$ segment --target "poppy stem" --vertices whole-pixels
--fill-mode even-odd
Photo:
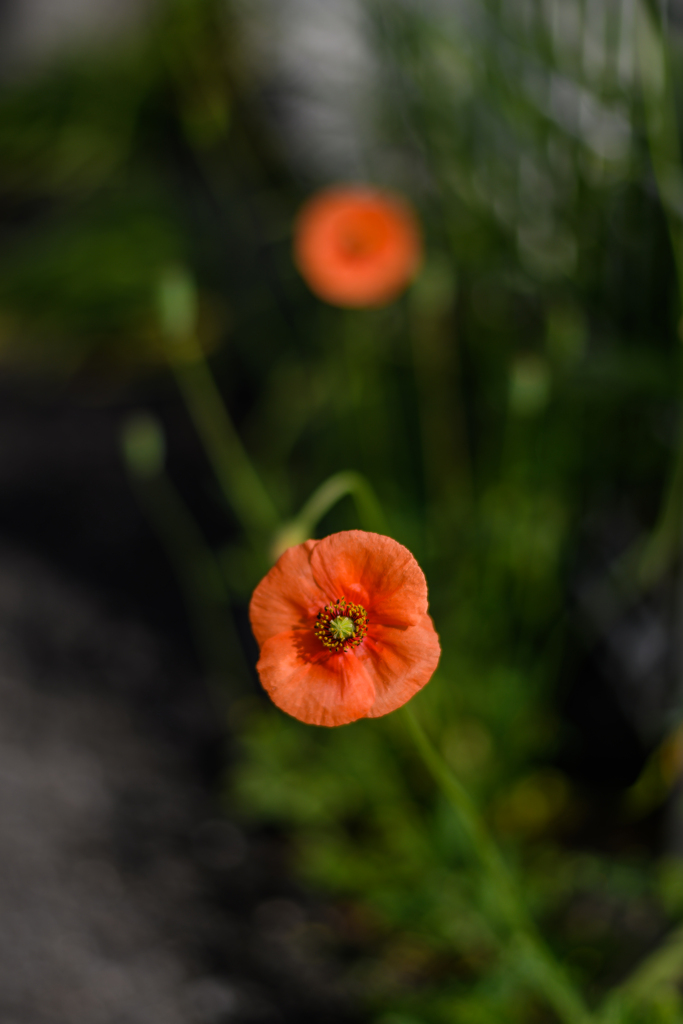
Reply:
[[[680,196],[683,186],[683,166],[671,62],[661,18],[642,0],[636,6],[636,51],[643,104],[644,121],[651,163],[668,229],[678,283],[679,305],[683,305],[683,232],[681,219]],[[659,516],[648,537],[628,553],[624,561],[630,576],[641,590],[647,590],[658,584],[680,555],[682,510],[683,506],[683,428],[679,427],[680,436]],[[683,327],[682,318],[679,324],[679,336]]]
[[[360,473],[353,471],[341,471],[331,476],[316,489],[295,518],[285,523],[275,534],[271,547],[271,556],[274,562],[290,546],[301,543],[311,537],[318,523],[336,503],[349,494],[354,500],[362,528],[367,531],[385,534],[387,531],[385,518],[380,504],[368,480]]]
[[[168,360],[190,415],[227,501],[248,535],[260,537],[272,534],[279,524],[280,518],[273,503],[242,444],[196,337],[196,293],[193,281],[183,270],[169,269],[160,279],[158,291],[159,319],[167,344]]]
[[[570,979],[538,933],[529,915],[517,886],[499,850],[468,793],[433,745],[408,703],[402,709],[409,731],[428,770],[455,812],[489,891],[494,898],[491,902],[497,909],[499,921],[506,933],[506,946],[512,953],[526,979],[546,1000],[565,1024],[590,1024],[593,1018]]]
[[[214,686],[214,695],[219,712],[224,713],[228,694],[248,672],[234,622],[227,585],[213,551],[207,544],[194,518],[165,472],[165,440],[161,423],[149,413],[138,413],[127,418],[122,424],[121,437],[122,456],[142,509],[155,530],[173,566],[184,597],[195,642],[209,669],[209,680]]]
[[[349,495],[353,497],[364,529],[374,532],[385,533],[386,529],[384,515],[379,502],[370,484],[362,474],[354,471],[343,471],[333,475],[320,485],[302,508],[297,519],[312,530],[320,520],[342,497]]]
[[[683,927],[679,926],[672,931],[660,946],[646,958],[624,982],[610,992],[601,1010],[601,1021],[605,1024],[622,1021],[624,1009],[646,1004],[653,994],[675,988],[679,983],[682,971],[683,957]]]
[[[435,260],[427,263],[410,294],[410,333],[422,447],[422,463],[427,502],[428,528],[430,532],[430,553],[441,557],[454,536],[454,519],[461,521],[471,500],[472,486],[462,388],[460,358],[460,343],[455,330],[454,311],[457,294],[457,283],[453,272],[447,263]]]
[[[225,497],[247,533],[270,534],[278,524],[279,516],[245,450],[228,413],[210,370],[202,355],[191,362],[172,363],[173,371],[191,417],[213,467]]]

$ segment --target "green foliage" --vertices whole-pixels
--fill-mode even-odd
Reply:
[[[11,209],[0,249],[0,361],[66,374],[147,372],[170,359],[229,508],[231,540],[215,558],[164,474],[163,435],[152,420],[128,423],[127,461],[182,579],[199,639],[214,672],[243,661],[226,618],[229,603],[245,603],[273,553],[311,533],[378,525],[409,547],[425,569],[444,654],[437,674],[415,701],[417,714],[449,766],[466,785],[522,887],[530,913],[569,975],[596,1002],[650,952],[683,913],[683,877],[675,853],[659,858],[648,818],[669,798],[680,766],[675,742],[657,746],[640,781],[625,796],[581,777],[564,756],[572,741],[561,694],[575,668],[577,641],[569,584],[594,520],[629,529],[598,559],[591,643],[673,577],[680,544],[680,358],[675,174],[670,115],[677,80],[676,47],[663,47],[656,22],[628,22],[628,4],[583,4],[413,5],[367,0],[364,26],[377,61],[376,131],[368,157],[378,182],[404,191],[419,211],[425,231],[426,263],[408,295],[384,310],[342,311],[325,307],[307,293],[291,265],[289,230],[302,190],[265,126],[249,67],[238,56],[239,31],[217,2],[173,0],[137,41],[70,62],[0,93],[0,210]],[[468,831],[435,786],[396,716],[325,731],[304,726],[255,698],[227,698],[240,749],[225,786],[228,805],[258,827],[267,822],[287,834],[293,870],[328,894],[349,919],[360,986],[375,1024],[542,1024],[554,1019],[537,983],[548,964],[502,932],[498,889],[473,867]],[[680,951],[675,941],[615,993],[604,1024],[681,1020]],[[642,730],[643,759],[681,714],[674,700]],[[644,23],[646,52],[670,61],[638,88],[637,36]],[[228,407],[236,411],[235,430],[201,356],[227,340],[212,361]],[[161,325],[156,306],[160,280],[167,314]]]

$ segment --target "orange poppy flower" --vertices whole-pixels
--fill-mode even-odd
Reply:
[[[318,193],[303,206],[295,223],[294,254],[297,267],[313,292],[331,304],[347,307],[383,306],[396,298],[414,276],[421,262],[422,246],[419,225],[410,207],[401,198],[364,186],[338,186]]]
[[[311,725],[338,726],[361,718],[383,716],[404,704],[430,680],[440,657],[439,641],[427,609],[427,586],[423,573],[410,551],[389,537],[353,529],[289,548],[254,590],[250,606],[251,624],[261,652],[257,667],[262,684],[275,704],[288,714]]]

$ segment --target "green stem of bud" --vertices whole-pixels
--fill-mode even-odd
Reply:
[[[275,507],[239,438],[196,337],[196,290],[191,278],[184,270],[172,268],[160,277],[157,296],[160,323],[167,342],[168,359],[187,407],[227,501],[249,535],[260,537],[271,534],[277,528],[280,518]]]
[[[401,709],[416,746],[428,770],[450,804],[468,841],[471,853],[480,871],[483,882],[498,913],[498,922],[502,932],[506,949],[513,957],[526,979],[555,1011],[564,1024],[590,1024],[594,1020],[571,981],[537,932],[529,916],[518,888],[495,842],[466,790],[431,743],[409,704]]]
[[[274,562],[289,547],[301,543],[310,538],[318,523],[337,502],[348,495],[353,497],[358,513],[362,528],[371,532],[386,533],[387,529],[384,515],[378,500],[371,486],[364,476],[354,471],[342,471],[332,476],[317,488],[296,517],[283,525],[275,534],[271,548],[271,557]]]

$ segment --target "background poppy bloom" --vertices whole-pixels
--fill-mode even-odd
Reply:
[[[289,714],[309,724],[332,726],[345,724],[363,717],[379,717],[405,704],[431,677],[441,656],[438,638],[427,610],[427,588],[424,575],[410,551],[389,537],[358,530],[336,533],[320,541],[310,540],[287,550],[255,589],[250,606],[251,625],[261,650],[257,668],[263,685],[276,705]]]
[[[295,223],[294,252],[296,265],[310,287],[319,297],[333,304],[348,307],[381,306],[393,300],[413,278],[421,262],[422,245],[419,225],[410,207],[397,197],[365,186],[333,187],[317,194],[303,206]]]

